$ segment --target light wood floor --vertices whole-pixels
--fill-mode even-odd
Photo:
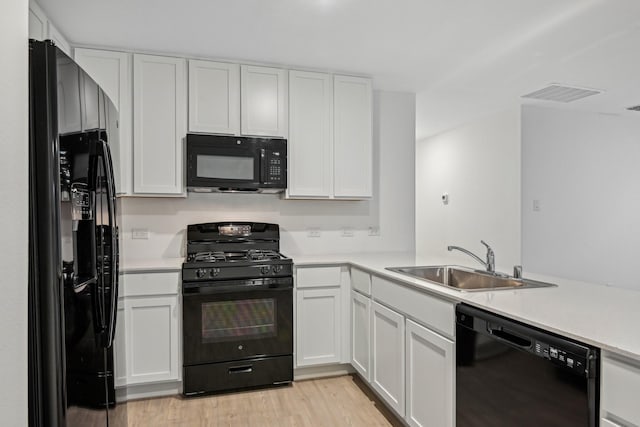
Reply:
[[[357,377],[349,375],[337,377],[296,382],[289,386],[187,399],[176,396],[127,402],[128,422],[130,427],[165,426],[243,426],[260,427],[275,426],[279,427],[292,426],[351,426],[355,427],[386,426],[398,427],[402,425]]]

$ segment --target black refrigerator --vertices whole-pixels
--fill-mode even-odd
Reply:
[[[76,63],[49,41],[30,41],[29,70],[30,114],[29,178],[29,325],[29,426],[119,426],[127,424],[126,405],[115,401],[113,347],[117,308],[119,250],[113,165],[110,152],[117,140],[118,112],[103,91]]]

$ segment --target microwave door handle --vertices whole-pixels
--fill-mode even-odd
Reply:
[[[106,313],[106,348],[110,347],[113,343],[115,332],[115,326],[117,309],[118,293],[119,257],[119,251],[118,230],[116,222],[115,183],[110,150],[108,145],[105,141],[100,140],[102,151],[103,167],[106,180],[108,223],[109,223],[111,240],[110,245],[110,280],[109,287],[110,291],[109,296],[109,313]]]

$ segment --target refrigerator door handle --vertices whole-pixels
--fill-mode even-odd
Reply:
[[[110,290],[109,313],[107,313],[105,329],[106,337],[106,348],[110,347],[113,343],[115,332],[115,328],[118,296],[119,258],[119,247],[118,230],[116,222],[115,185],[111,154],[107,142],[101,139],[100,144],[102,148],[102,156],[104,163],[105,179],[106,177],[107,203],[108,207],[111,243],[110,246],[111,250],[110,257],[111,266],[110,282],[109,286]]]

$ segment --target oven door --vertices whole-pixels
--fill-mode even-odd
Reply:
[[[198,364],[229,361],[267,356],[291,355],[293,351],[293,316],[292,277],[279,278],[257,279],[237,281],[223,281],[204,283],[184,283],[183,288],[183,354],[185,366]]]

